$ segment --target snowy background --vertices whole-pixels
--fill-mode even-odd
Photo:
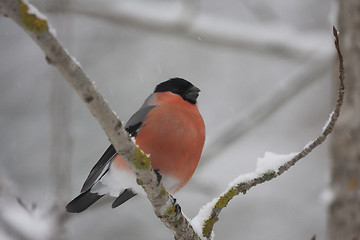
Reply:
[[[158,83],[175,76],[186,78],[201,89],[198,105],[207,126],[207,137],[204,151],[206,155],[188,185],[175,196],[187,216],[193,218],[202,206],[224,191],[229,183],[239,175],[255,170],[257,157],[262,157],[266,150],[282,154],[299,151],[319,134],[331,111],[333,99],[332,76],[334,49],[332,42],[331,28],[334,23],[336,8],[331,0],[311,1],[247,0],[243,1],[229,0],[224,1],[208,0],[197,1],[192,21],[200,30],[204,25],[213,27],[202,31],[234,32],[235,45],[221,39],[229,36],[218,35],[219,40],[188,34],[184,31],[137,23],[130,16],[117,19],[90,13],[99,5],[98,1],[47,1],[37,0],[31,2],[46,14],[60,41],[77,60],[121,119],[125,121],[134,113]],[[50,208],[56,198],[64,204],[77,195],[89,171],[110,143],[85,106],[53,67],[46,64],[44,55],[31,39],[9,19],[0,16],[0,173],[10,180],[16,194],[27,204],[35,203],[40,210]],[[310,239],[315,233],[320,240],[326,238],[327,187],[329,183],[329,140],[280,178],[261,185],[234,199],[222,213],[214,229],[216,239],[240,239],[255,240],[288,239],[297,240]],[[155,216],[147,199],[138,197],[113,210],[106,200],[81,214],[69,216],[65,226],[64,239],[171,239],[172,235]],[[226,128],[234,130],[241,127],[236,123],[243,113],[250,112],[270,95],[285,95],[293,81],[301,86],[262,122],[252,118],[247,123],[258,123],[229,144],[215,155],[209,151],[215,145],[225,141],[221,134]],[[109,1],[101,2],[109,8],[162,21],[173,18],[184,6],[181,2],[161,0]]]

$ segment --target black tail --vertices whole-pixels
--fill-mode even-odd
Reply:
[[[119,206],[136,195],[136,193],[135,193],[129,188],[127,189],[125,189],[113,203],[112,206],[112,208],[115,208]]]
[[[68,212],[75,213],[79,213],[85,210],[94,203],[102,197],[105,195],[99,195],[96,193],[91,193],[90,190],[92,189],[88,189],[88,190],[82,193],[74,199],[68,204],[67,203],[66,209]]]

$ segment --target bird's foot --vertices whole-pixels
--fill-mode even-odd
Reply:
[[[157,185],[159,185],[162,179],[162,177],[160,173],[160,170],[158,169],[154,169],[155,174],[156,172],[157,178],[157,183],[158,181]]]

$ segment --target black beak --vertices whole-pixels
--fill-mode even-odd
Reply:
[[[197,99],[199,95],[200,89],[194,86],[191,87],[191,88],[186,91],[184,95],[184,99],[188,101],[193,104],[196,104],[196,99]]]

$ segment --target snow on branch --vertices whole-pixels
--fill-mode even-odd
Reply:
[[[343,59],[339,44],[338,33],[335,27],[333,27],[333,34],[335,38],[335,45],[339,60],[339,82],[338,95],[336,105],[321,133],[316,139],[308,144],[298,153],[293,153],[286,155],[280,155],[267,152],[263,158],[258,158],[256,171],[237,177],[230,185],[226,191],[219,197],[210,202],[204,206],[202,208],[198,214],[192,221],[193,226],[198,233],[204,236],[208,239],[212,239],[213,235],[213,226],[218,221],[221,210],[226,207],[230,200],[241,193],[245,194],[248,190],[257,185],[273,179],[279,176],[297,163],[301,159],[308,155],[313,150],[323,142],[332,131],[339,116],[343,101],[345,89],[344,84],[344,72]]]
[[[149,158],[133,143],[124,129],[121,121],[111,109],[105,100],[98,92],[93,82],[90,81],[74,58],[69,55],[56,39],[45,17],[37,11],[35,7],[31,5],[24,0],[0,0],[0,12],[13,20],[35,41],[45,54],[47,62],[55,66],[86,104],[92,114],[101,126],[118,153],[125,159],[136,175],[138,183],[144,188],[148,198],[152,204],[155,213],[173,233],[176,239],[200,239],[194,231],[190,224],[181,212],[180,208],[173,200],[161,183],[158,184],[156,173],[153,170]]]

